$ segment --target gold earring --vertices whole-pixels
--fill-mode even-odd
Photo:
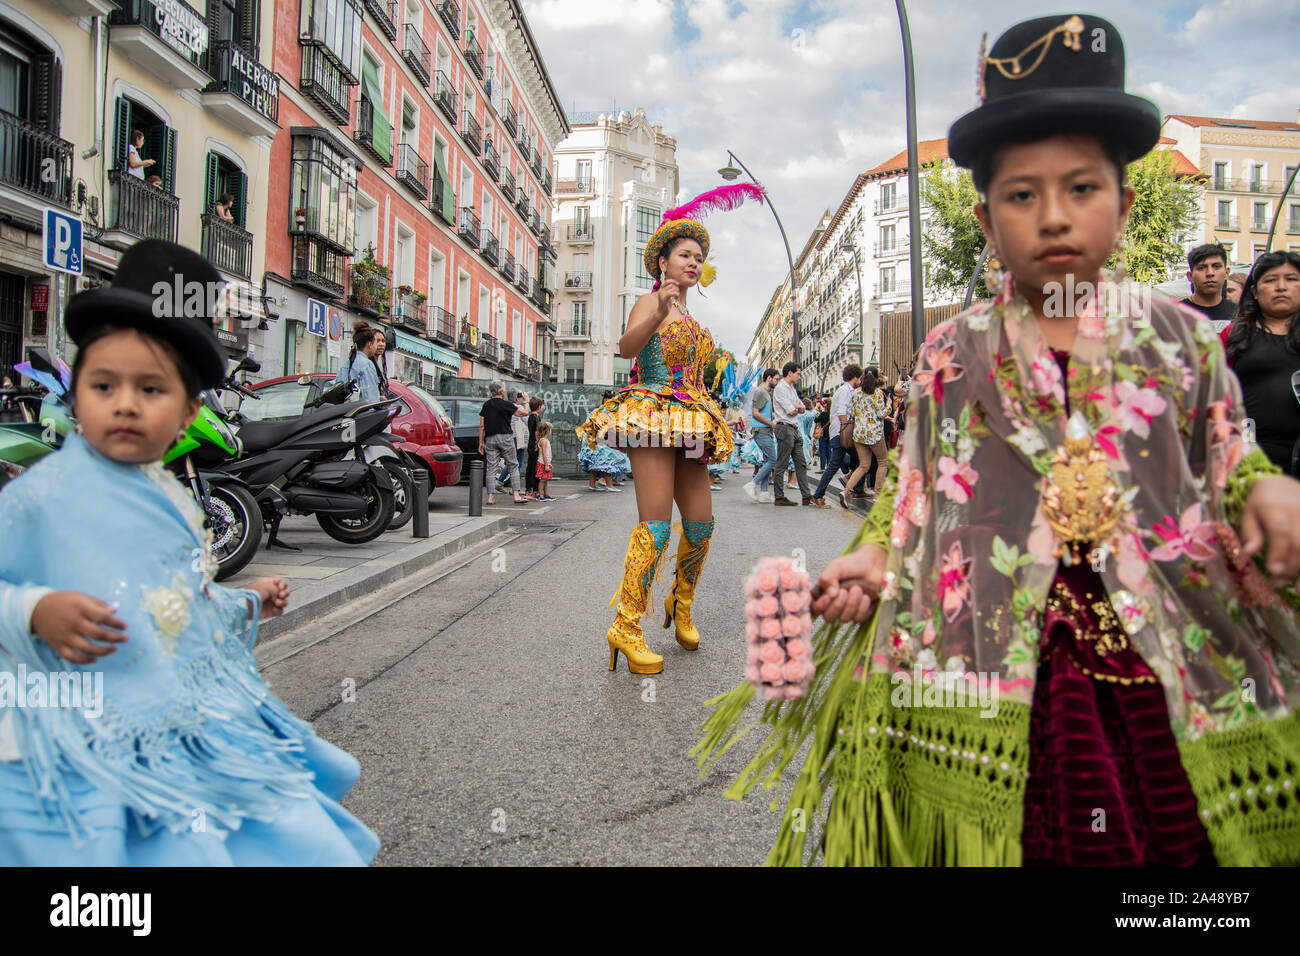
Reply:
[[[187,435],[187,430],[182,428],[177,434],[176,443],[180,443],[185,439]]]
[[[990,295],[996,297],[1002,294],[1002,289],[1005,278],[1005,270],[995,246],[990,244],[988,257],[986,261],[984,276],[985,285]]]
[[[83,425],[79,422],[74,426],[74,431],[79,435],[84,435]]]

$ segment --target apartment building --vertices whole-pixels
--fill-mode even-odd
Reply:
[[[283,322],[282,333],[266,347],[273,364],[287,373],[338,368],[353,321],[361,318],[390,327],[397,346],[389,361],[394,374],[435,387],[443,376],[553,381],[551,312],[556,281],[550,226],[551,154],[570,129],[519,0],[283,0],[276,7],[274,65],[282,77],[281,129],[272,146],[268,219],[267,288]]]
[[[1232,263],[1248,265],[1267,248],[1270,227],[1278,216],[1272,248],[1300,251],[1300,183],[1294,184],[1285,196],[1283,192],[1300,162],[1300,112],[1294,122],[1207,117],[1172,114],[1165,118],[1162,128],[1162,144],[1185,155],[1205,177],[1206,189],[1203,201],[1203,223],[1193,242],[1222,242]]]
[[[266,246],[264,223],[271,139],[277,131],[278,86],[262,38],[271,32],[273,13],[269,1],[211,0],[202,11],[175,0],[14,0],[0,4],[0,375],[8,374],[29,346],[43,345],[66,357],[71,351],[59,320],[69,295],[111,280],[123,249],[144,238],[161,238],[200,249],[223,271],[233,293],[218,325],[218,336],[232,356],[246,353],[265,318],[259,291]],[[83,238],[80,275],[48,270],[44,265],[43,214],[47,207],[79,219]],[[145,136],[139,155],[153,164],[130,171],[129,143],[135,129]],[[217,198],[231,193],[233,223],[215,214]]]
[[[644,269],[643,250],[675,198],[679,182],[675,139],[665,134],[660,124],[651,124],[639,107],[632,114],[579,114],[573,118],[571,134],[555,147],[556,179],[554,218],[559,256],[560,285],[556,311],[557,371],[562,382],[627,385],[633,360],[619,357],[617,347],[636,299],[650,290],[653,281]]]

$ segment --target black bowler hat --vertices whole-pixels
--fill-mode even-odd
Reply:
[[[227,360],[214,332],[211,303],[225,280],[217,269],[199,253],[177,244],[159,240],[143,240],[130,247],[122,256],[112,284],[76,294],[70,299],[63,318],[69,335],[78,347],[96,330],[105,326],[134,328],[172,344],[182,358],[197,374],[203,388],[215,387],[224,379]]]
[[[1031,142],[1035,139],[1065,133],[1087,133],[1117,147],[1126,163],[1138,159],[1155,146],[1160,134],[1161,116],[1158,108],[1148,100],[1125,92],[1125,58],[1122,37],[1115,26],[1100,16],[1063,14],[1024,21],[1007,30],[985,55],[982,44],[978,69],[981,106],[956,120],[948,133],[948,154],[957,165],[970,168],[977,159],[1007,142]]]

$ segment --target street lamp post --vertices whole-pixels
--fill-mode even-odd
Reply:
[[[856,246],[846,238],[841,242],[840,251],[847,250],[851,252],[854,260],[858,283],[859,337],[862,363],[864,367],[869,364],[865,351],[865,322],[863,300],[863,285],[859,259],[856,252]],[[876,357],[873,352],[872,361]]]
[[[924,338],[923,271],[921,257],[921,244],[919,169],[914,71],[910,33],[904,0],[896,0],[897,9],[902,36],[904,60],[908,147],[908,187],[910,199],[909,226],[911,237],[910,263],[911,267],[911,297],[913,344],[914,354],[920,347]]]
[[[783,241],[788,260],[791,283],[791,305],[792,345],[795,361],[800,362],[800,344],[797,301],[798,292],[796,271],[787,237],[779,216],[768,194],[764,192],[765,200],[775,219]],[[728,181],[733,181],[739,177],[742,171],[757,185],[757,179],[736,155],[728,149],[729,164],[718,170],[719,176]],[[739,168],[730,164],[738,164]]]

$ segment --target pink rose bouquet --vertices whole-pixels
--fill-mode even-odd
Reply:
[[[761,560],[745,582],[747,601],[745,609],[747,652],[746,681],[763,688],[765,698],[770,700],[803,698],[815,670],[812,658],[811,631],[811,578],[807,571],[798,567],[791,558],[769,557]]]

